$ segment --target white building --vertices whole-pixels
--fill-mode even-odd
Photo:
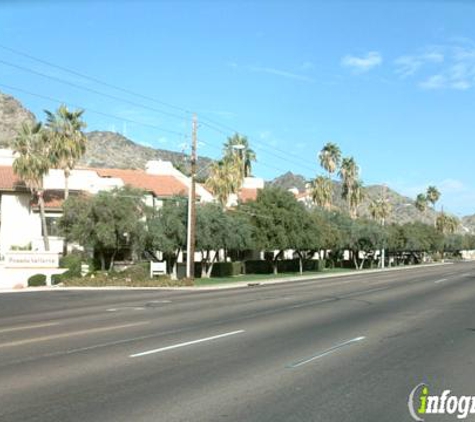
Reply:
[[[145,190],[145,202],[151,206],[160,207],[164,200],[176,195],[188,195],[188,190],[190,186],[190,179],[175,168],[170,162],[160,161],[149,161],[145,170],[135,170],[78,168],[72,171],[69,180],[69,186],[71,194],[80,192],[94,194],[98,192],[128,185]],[[31,193],[24,183],[14,174],[12,164],[14,159],[11,150],[0,150],[0,257],[10,250],[29,249],[36,251],[43,251],[43,244],[41,223],[37,204],[33,201]],[[51,251],[61,253],[63,246],[63,239],[59,237],[56,223],[62,212],[62,205],[64,198],[64,171],[52,169],[44,179],[46,219],[50,237]],[[214,200],[213,195],[202,186],[197,184],[196,189],[197,197],[200,202],[210,202]]]

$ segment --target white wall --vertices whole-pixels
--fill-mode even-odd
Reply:
[[[28,193],[22,193],[17,192],[13,193],[1,193],[1,203],[0,244],[0,253],[4,253],[11,249],[11,245],[22,246],[26,246],[36,238],[41,237],[41,223],[38,214],[30,213],[30,201],[31,195]]]

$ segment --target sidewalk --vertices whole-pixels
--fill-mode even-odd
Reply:
[[[26,293],[58,291],[98,291],[103,290],[107,291],[116,290],[156,290],[179,291],[206,291],[230,289],[255,286],[262,286],[302,281],[306,281],[347,277],[357,275],[392,272],[396,271],[413,270],[446,265],[454,265],[450,262],[448,263],[424,264],[420,265],[396,267],[383,269],[361,270],[357,270],[340,273],[327,274],[323,273],[320,274],[314,273],[310,275],[306,275],[291,277],[279,277],[278,275],[274,278],[258,281],[235,281],[217,284],[198,286],[174,287],[120,287],[116,286],[104,287],[65,287],[61,286],[43,287],[30,287],[22,289],[8,289],[0,290],[0,294],[5,293]]]

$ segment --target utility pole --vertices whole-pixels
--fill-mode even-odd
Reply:
[[[382,212],[383,210],[382,223],[383,231],[384,231],[385,223],[385,218],[386,208],[385,210],[386,204],[386,185],[383,186],[382,199],[382,205],[383,207]],[[381,251],[381,268],[384,269],[385,267],[385,238],[383,238],[383,247]],[[383,237],[384,235],[384,233],[383,232]]]
[[[191,171],[188,204],[188,215],[187,238],[187,259],[186,274],[187,278],[194,280],[194,266],[195,244],[195,234],[196,212],[196,188],[195,184],[197,153],[197,118],[194,114],[192,124],[192,134],[191,157]]]

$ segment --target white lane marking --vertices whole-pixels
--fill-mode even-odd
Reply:
[[[130,355],[129,357],[132,358],[144,356],[146,355],[158,353],[170,350],[200,343],[214,340],[234,335],[244,333],[244,330],[240,330],[217,335],[187,342],[177,344],[147,351]]]
[[[39,337],[28,339],[21,340],[0,344],[0,349],[2,348],[18,346],[26,344],[45,341],[74,336],[107,331],[138,326],[141,325],[150,324],[149,320],[144,322],[134,323],[113,326],[96,328],[71,332]]]
[[[169,300],[154,300],[152,301],[147,302],[149,303],[170,303],[173,301]]]
[[[123,307],[119,308],[109,308],[105,310],[108,312],[124,311],[133,310],[137,311],[140,310],[145,310],[145,307]]]
[[[444,279],[437,280],[433,283],[438,284],[446,281],[449,279],[444,278]]]
[[[351,344],[365,340],[366,338],[365,336],[361,336],[355,338],[339,344],[317,354],[305,359],[288,365],[288,368],[296,368],[329,355],[342,348],[351,345]]]
[[[0,329],[0,333],[4,333],[16,331],[33,329],[38,328],[53,326],[59,325],[59,322],[54,322],[50,323],[36,324],[26,326],[14,327],[2,329]]]

